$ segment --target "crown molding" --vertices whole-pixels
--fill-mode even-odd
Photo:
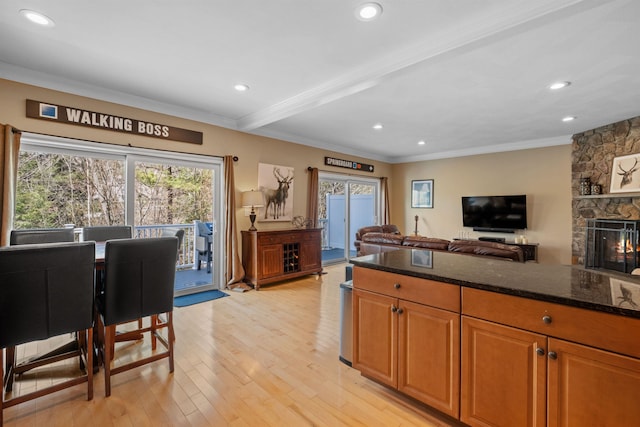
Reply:
[[[461,157],[496,153],[549,147],[563,145],[568,145],[572,143],[572,135],[562,135],[562,136],[500,144],[458,150],[444,151],[429,154],[398,157],[388,159],[388,163],[412,163],[418,161],[437,160],[441,159]]]
[[[0,61],[0,78],[71,94],[141,109],[185,119],[197,121],[226,128],[237,130],[237,124],[235,120],[200,110],[183,107],[121,92],[83,83],[76,80],[68,79],[17,66]]]

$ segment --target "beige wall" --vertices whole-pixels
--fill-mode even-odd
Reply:
[[[257,187],[258,163],[269,163],[293,167],[295,176],[294,185],[293,215],[306,216],[307,166],[316,167],[336,173],[358,174],[358,172],[346,169],[324,166],[324,155],[375,165],[375,174],[359,173],[364,176],[371,177],[389,176],[391,171],[389,164],[264,137],[252,135],[211,125],[115,104],[0,79],[0,123],[9,124],[24,131],[106,143],[189,153],[216,156],[234,155],[240,158],[235,164],[236,201],[240,204],[240,193]],[[26,118],[26,99],[30,99],[80,108],[97,112],[111,114],[203,132],[203,145],[198,145],[157,139],[71,125]],[[240,229],[248,229],[250,222],[243,209],[237,208],[237,221]],[[291,227],[291,223],[256,223],[258,229],[275,229]]]
[[[462,229],[460,199],[461,195],[506,194],[527,194],[529,199],[529,213],[530,229],[526,233],[530,241],[540,243],[540,261],[547,263],[570,263],[571,243],[571,145],[549,148],[392,165],[385,163],[244,133],[202,123],[0,79],[0,123],[10,124],[25,131],[114,144],[215,156],[236,155],[240,159],[235,166],[236,198],[239,203],[241,192],[257,187],[257,163],[279,164],[293,167],[295,172],[294,215],[306,215],[307,166],[311,166],[337,173],[358,173],[348,170],[323,166],[325,155],[373,164],[376,171],[374,175],[359,173],[363,176],[388,176],[391,199],[391,222],[399,225],[402,231],[408,234],[414,230],[414,216],[419,215],[419,230],[421,234],[451,239]],[[201,145],[168,141],[27,118],[25,110],[26,98],[179,127],[203,132],[205,142]],[[410,209],[410,182],[414,179],[434,179],[434,209]],[[237,208],[238,227],[243,230],[249,227],[249,220],[242,208]],[[259,229],[287,228],[290,223],[257,223]]]
[[[525,232],[529,241],[539,243],[539,258],[542,263],[571,264],[571,144],[561,146],[437,160],[392,165],[393,186],[389,189],[392,196],[392,218],[405,234],[411,234],[415,227],[414,215],[419,215],[418,230],[421,235],[450,239],[458,236],[462,226],[461,196],[527,194],[529,229]],[[409,203],[411,180],[434,179],[434,209],[411,209]],[[513,239],[513,235],[497,233],[474,232],[467,227],[472,237],[485,236],[505,237]],[[407,209],[397,209],[406,203]]]

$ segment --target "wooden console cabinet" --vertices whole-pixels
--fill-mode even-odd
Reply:
[[[257,291],[261,285],[310,274],[322,272],[321,247],[321,229],[287,229],[285,230],[255,231],[242,231],[242,260],[245,271],[245,282],[254,286]]]

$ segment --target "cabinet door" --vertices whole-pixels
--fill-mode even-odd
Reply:
[[[258,267],[260,271],[258,279],[264,279],[281,275],[283,274],[283,248],[282,244],[272,244],[268,245],[260,246],[258,250],[258,258],[259,256]]]
[[[353,289],[353,358],[352,363],[354,368],[360,371],[363,375],[397,388],[397,314],[393,312],[392,308],[397,308],[397,299],[390,297],[361,290]]]
[[[640,360],[555,339],[549,339],[550,357],[548,363],[549,377],[548,391],[549,427],[564,426],[627,426],[640,425]],[[558,359],[550,358],[556,354]]]
[[[322,269],[321,246],[320,236],[317,232],[317,238],[315,234],[304,240],[300,244],[300,267],[302,271],[316,271]]]
[[[400,300],[398,314],[398,390],[415,398],[449,415],[458,418],[459,412],[460,338],[460,315],[455,313],[419,304]]]
[[[460,420],[472,426],[529,427],[546,426],[546,359],[547,338],[542,335],[489,322],[462,316],[462,332],[461,413]]]

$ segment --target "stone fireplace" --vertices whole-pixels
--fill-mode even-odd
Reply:
[[[640,193],[621,193],[609,194],[613,162],[613,158],[632,154],[640,153],[640,116],[574,135],[572,145],[572,214],[573,218],[572,231],[572,263],[586,265],[587,250],[587,228],[588,222],[593,220],[640,221]],[[602,194],[596,195],[580,195],[580,182],[581,178],[589,178],[592,184],[600,184],[602,188]]]

